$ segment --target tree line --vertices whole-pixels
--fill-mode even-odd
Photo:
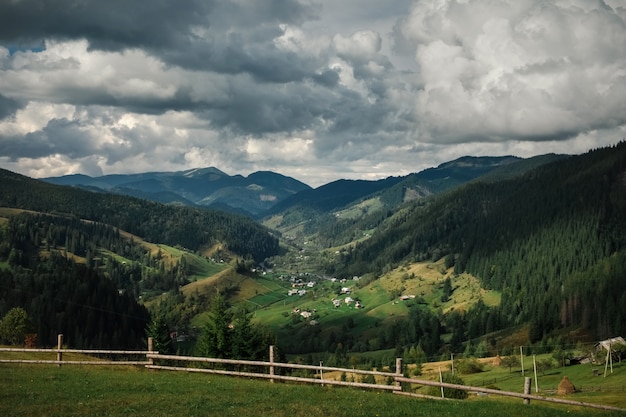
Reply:
[[[149,312],[130,295],[120,293],[112,281],[101,276],[98,271],[85,265],[79,264],[53,253],[47,260],[39,263],[35,269],[27,269],[19,266],[9,269],[0,269],[0,316],[4,316],[13,309],[21,308],[27,313],[29,325],[28,333],[37,334],[37,346],[54,346],[59,333],[64,334],[68,343],[78,348],[100,348],[123,349],[140,348],[145,346],[145,329],[150,319]]]

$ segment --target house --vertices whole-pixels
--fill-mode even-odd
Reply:
[[[300,314],[303,318],[307,319],[311,318],[312,314],[310,311],[308,311],[304,310],[306,311],[301,311]]]
[[[350,297],[346,297],[344,301],[345,303],[349,305],[350,304],[354,302],[354,301],[355,300]]]
[[[339,299],[333,299],[332,302],[335,308],[341,307],[340,306],[342,301]]]
[[[341,293],[344,294],[349,294],[351,293],[351,289],[347,287],[342,287],[341,289]]]
[[[626,340],[622,337],[614,337],[598,342],[594,347],[592,354],[592,359],[595,363],[599,358],[600,360],[605,353],[607,359],[612,359],[616,351],[622,350],[626,344]]]
[[[613,349],[614,346],[619,345],[626,345],[626,341],[624,338],[620,337],[616,337],[608,339],[598,342],[595,346],[596,350],[600,350],[602,349],[607,351]]]

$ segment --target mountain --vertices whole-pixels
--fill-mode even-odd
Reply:
[[[592,151],[582,155],[565,157],[547,157],[548,162],[519,175],[486,176],[485,182],[478,179],[429,199],[416,201],[403,207],[383,221],[370,238],[343,253],[341,275],[348,276],[370,273],[375,276],[406,262],[446,258],[446,264],[454,266],[458,273],[466,272],[478,277],[483,287],[502,292],[502,303],[498,315],[502,327],[531,323],[531,343],[539,340],[548,332],[567,326],[579,326],[590,330],[600,338],[626,332],[626,282],[623,278],[626,266],[626,141],[615,146]]]
[[[288,208],[273,216],[285,222],[301,217],[282,238],[283,250],[279,250],[278,239],[247,217],[207,209],[161,204],[127,196],[54,185],[0,170],[0,315],[19,305],[37,320],[37,333],[48,343],[53,343],[55,325],[77,338],[79,346],[100,346],[109,335],[117,342],[139,343],[143,324],[131,320],[134,315],[145,321],[145,312],[127,298],[140,299],[154,315],[162,316],[172,330],[202,328],[210,303],[209,295],[219,290],[235,308],[254,310],[255,325],[272,327],[287,353],[329,352],[322,360],[348,364],[348,353],[395,348],[398,353],[419,347],[432,356],[461,351],[479,341],[492,350],[519,345],[503,341],[505,331],[520,337],[514,343],[535,343],[538,350],[561,335],[582,334],[601,339],[626,331],[626,141],[617,145],[574,156],[549,155],[533,158],[462,158],[410,176],[374,181],[337,181],[316,189],[294,194]],[[214,169],[189,171],[186,176],[218,180],[224,176]],[[360,305],[334,305],[347,285]],[[256,182],[283,180],[269,172],[251,175]],[[293,312],[302,308],[317,314],[316,324]],[[304,295],[291,295],[294,286],[307,287],[314,280],[314,288]],[[122,331],[112,326],[114,308],[125,326]],[[148,176],[135,179],[159,188],[159,182]],[[411,294],[416,298],[404,302],[399,296]],[[289,240],[299,232],[303,241]]]
[[[229,176],[215,167],[173,172],[154,172],[124,175],[120,174],[92,177],[78,174],[65,176],[44,178],[43,181],[59,185],[68,185],[92,189],[96,188],[108,192],[133,196],[168,204],[176,204],[207,207],[217,207],[255,217],[261,216],[276,204],[294,194],[311,188],[305,184],[292,178],[268,171],[255,172],[246,177],[239,175]]]
[[[250,257],[260,262],[268,256],[276,254],[278,250],[278,240],[269,234],[268,230],[246,217],[221,211],[183,206],[165,205],[146,200],[118,194],[96,193],[78,188],[51,184],[43,181],[33,179],[5,170],[0,170],[0,207],[9,207],[47,213],[56,213],[102,223],[124,230],[152,242],[164,243],[174,246],[178,245],[195,251],[207,246],[220,244],[243,257]]]
[[[46,347],[55,342],[57,333],[62,332],[73,347],[136,348],[145,344],[146,329],[151,317],[143,302],[168,294],[178,295],[182,286],[218,273],[234,271],[279,253],[278,239],[248,217],[210,209],[163,204],[124,195],[88,191],[80,188],[51,184],[0,169],[0,318],[14,308],[24,309],[29,318],[29,331],[36,333],[36,342]],[[202,300],[196,300],[195,309]]]
[[[391,177],[377,181],[359,181],[339,180],[315,189],[302,191],[275,205],[270,211],[271,215],[264,220],[264,224],[292,237],[298,236],[303,240],[318,243],[320,247],[340,246],[367,235],[385,219],[402,205],[410,201],[423,199],[452,189],[468,182],[491,175],[500,179],[517,175],[533,168],[562,158],[562,156],[547,156],[525,159],[513,156],[493,157],[476,157],[466,156],[420,172],[401,177]]]

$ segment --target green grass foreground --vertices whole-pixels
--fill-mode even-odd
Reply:
[[[33,416],[151,416],[261,416],[310,417],[349,416],[388,417],[409,416],[467,417],[505,415],[509,417],[616,415],[620,414],[591,409],[535,403],[523,405],[522,400],[514,399],[475,397],[462,401],[438,401],[404,397],[385,392],[367,391],[359,389],[276,383],[213,375],[158,371],[150,371],[137,367],[109,367],[26,365],[0,364],[0,415],[20,417]]]

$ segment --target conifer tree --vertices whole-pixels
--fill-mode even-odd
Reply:
[[[146,331],[147,337],[151,337],[153,340],[153,349],[162,354],[170,354],[174,351],[169,329],[162,315],[156,315],[148,325]]]
[[[209,319],[197,344],[197,351],[201,356],[219,358],[227,358],[231,353],[231,342],[232,336],[230,327],[232,316],[228,310],[228,306],[225,299],[221,294],[217,293],[211,302],[211,308],[209,314]]]

